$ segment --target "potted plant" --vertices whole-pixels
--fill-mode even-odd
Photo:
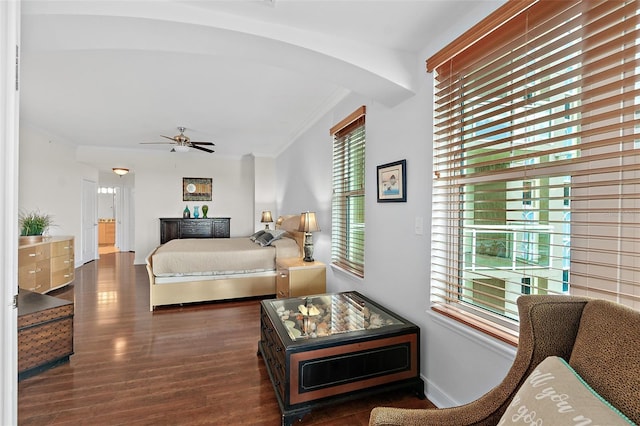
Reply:
[[[30,237],[28,239],[34,242],[42,239],[42,234],[51,226],[53,226],[52,215],[42,213],[38,210],[33,211],[25,212],[21,212],[19,216],[19,224],[21,229],[20,233],[21,237]]]

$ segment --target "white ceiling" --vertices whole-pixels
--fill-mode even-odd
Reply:
[[[134,1],[114,0],[46,1],[22,0],[21,81],[21,120],[71,144],[141,150],[170,150],[170,145],[142,145],[138,143],[164,141],[159,135],[176,136],[178,126],[184,126],[192,140],[216,142],[214,156],[275,155],[349,93],[354,92],[391,107],[413,95],[418,85],[415,68],[425,66],[419,53],[439,31],[444,31],[461,16],[472,16],[481,2],[477,0],[338,0],[250,0],[180,1],[158,0]]]

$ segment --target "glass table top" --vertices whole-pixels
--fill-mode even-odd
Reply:
[[[286,299],[276,299],[267,301],[277,314],[280,320],[284,325],[291,339],[296,340],[325,337],[339,334],[380,328],[397,324],[404,324],[404,322],[369,302],[355,293],[347,292]]]

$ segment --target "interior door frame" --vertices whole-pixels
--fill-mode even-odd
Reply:
[[[17,424],[17,313],[16,299],[18,291],[18,217],[19,133],[19,78],[20,14],[21,6],[20,1],[0,1],[0,100],[0,178],[0,187],[3,195],[0,199],[0,289],[0,304],[0,339],[3,344],[3,353],[0,357],[0,424]]]

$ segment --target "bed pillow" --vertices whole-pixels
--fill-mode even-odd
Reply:
[[[250,240],[255,242],[257,238],[264,234],[265,232],[265,230],[259,230],[249,237]]]
[[[274,236],[274,239],[279,239],[287,232],[286,230],[278,229],[268,229],[270,230],[266,230],[266,231]]]
[[[273,240],[274,240],[274,236],[270,233],[266,232],[256,238],[255,242],[260,245],[264,247],[270,245]]]
[[[529,376],[518,391],[498,424],[502,426],[514,424],[567,425],[607,425],[612,426],[633,424],[628,418],[599,395],[571,368],[565,360],[559,357],[552,356],[545,359]]]
[[[273,242],[281,238],[286,232],[282,230],[266,230],[263,234],[256,238],[255,242],[259,244],[264,247],[269,245]]]

